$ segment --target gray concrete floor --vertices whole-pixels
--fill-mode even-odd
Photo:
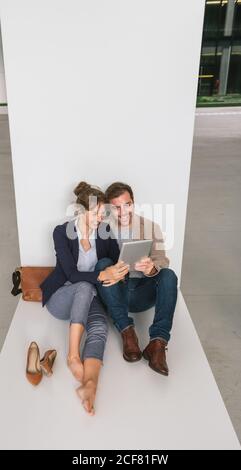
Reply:
[[[184,250],[181,289],[185,300],[228,411],[238,436],[241,441],[241,340],[241,197],[241,108],[197,109],[195,127],[187,215]]]
[[[241,108],[198,110],[201,116],[196,116],[192,164],[191,171],[181,287],[186,302],[225,403],[239,438],[241,438],[240,364],[241,350],[241,314],[241,268],[241,213],[240,208],[241,196]],[[11,274],[14,268],[20,264],[11,156],[11,151],[7,115],[0,115],[0,206],[1,212],[0,235],[0,345],[1,349],[19,298],[13,297],[10,293],[12,287]],[[207,113],[226,113],[217,115],[204,115]],[[234,111],[240,114],[227,114]]]
[[[17,305],[19,297],[14,297],[10,294],[12,287],[12,272],[20,263],[18,238],[14,190],[11,154],[10,139],[9,135],[8,116],[5,114],[0,114],[0,212],[1,216],[0,225],[0,351],[1,349]]]

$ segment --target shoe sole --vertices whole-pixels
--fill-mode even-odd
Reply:
[[[150,360],[147,354],[145,353],[143,353],[143,358],[148,361],[148,364],[151,369],[157,373],[161,374],[160,375],[166,376],[170,375],[168,373],[162,372],[151,365]]]
[[[128,358],[123,354],[123,358],[128,362],[132,363],[133,362],[137,362],[141,360],[142,359],[142,355],[140,356],[141,357],[133,360]]]

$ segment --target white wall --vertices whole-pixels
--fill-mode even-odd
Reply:
[[[30,0],[0,0],[2,31],[9,113],[21,261],[22,265],[46,265],[55,263],[52,241],[52,229],[65,215],[66,206],[73,200],[72,189],[81,178],[104,187],[116,179],[126,181],[134,187],[137,203],[175,203],[175,244],[169,255],[172,266],[180,276],[191,156],[197,82],[204,8],[204,0],[173,1],[153,0]]]

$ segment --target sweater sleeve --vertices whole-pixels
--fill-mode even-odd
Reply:
[[[153,240],[153,244],[150,257],[151,257],[158,272],[162,268],[170,267],[169,266],[169,260],[167,256],[166,255],[163,236],[162,232],[159,225],[155,223],[152,224]]]

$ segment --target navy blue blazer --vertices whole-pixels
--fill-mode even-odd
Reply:
[[[61,225],[57,225],[54,230],[53,233],[54,246],[56,254],[56,265],[53,271],[40,285],[42,292],[42,306],[44,306],[54,292],[64,284],[68,280],[73,283],[81,281],[86,281],[96,285],[97,283],[98,272],[85,272],[78,271],[77,266],[79,251],[79,242],[75,225],[74,220]],[[109,237],[105,239],[100,238],[99,232],[97,229],[96,248],[97,256],[98,260],[107,257],[112,259],[114,264],[118,261],[119,253],[119,247],[116,239]],[[69,238],[66,232],[67,226],[69,231],[73,230],[76,234],[74,239]],[[105,227],[109,227],[106,224]]]

